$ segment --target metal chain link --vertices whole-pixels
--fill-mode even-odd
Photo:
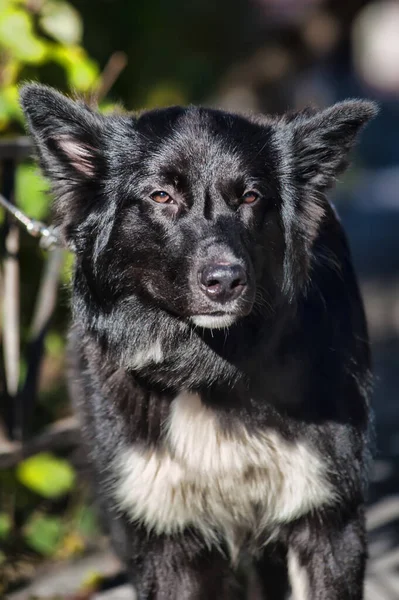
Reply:
[[[40,247],[46,250],[52,250],[55,246],[63,247],[63,245],[55,227],[48,226],[41,222],[31,218],[26,215],[18,208],[7,200],[4,196],[0,194],[0,204],[3,208],[14,216],[24,227],[28,233],[34,237],[40,238]]]

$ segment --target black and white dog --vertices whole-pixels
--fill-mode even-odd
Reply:
[[[347,163],[347,156],[361,127],[376,113],[375,105],[365,101],[346,101],[320,112],[310,110],[277,118],[242,116],[210,109],[175,107],[132,115],[104,116],[41,85],[27,85],[21,92],[22,104],[43,170],[53,185],[56,218],[65,241],[76,255],[72,296],[73,322],[70,337],[70,387],[82,421],[83,436],[93,470],[97,493],[115,545],[141,600],[221,600],[242,598],[243,572],[256,572],[263,598],[282,600],[291,592],[295,600],[360,600],[363,596],[366,544],[364,525],[364,501],[369,465],[370,428],[369,405],[370,371],[368,339],[364,313],[344,232],[325,195]]]

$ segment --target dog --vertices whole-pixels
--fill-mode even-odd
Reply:
[[[372,381],[369,344],[364,311],[345,234],[326,193],[344,170],[360,129],[378,112],[374,102],[350,99],[320,111],[312,109],[276,117],[232,114],[216,109],[178,106],[139,113],[104,115],[43,85],[29,84],[21,89],[21,104],[37,150],[39,162],[53,189],[55,222],[65,243],[75,254],[72,294],[72,324],[69,337],[69,378],[71,394],[82,423],[82,436],[93,476],[96,495],[116,549],[140,600],[228,600],[244,597],[246,574],[252,573],[263,599],[281,600],[291,594],[295,600],[361,600],[367,552],[364,515],[372,435],[369,400]]]

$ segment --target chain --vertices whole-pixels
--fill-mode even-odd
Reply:
[[[19,209],[0,194],[0,204],[3,208],[14,216],[24,227],[28,233],[34,237],[40,238],[40,247],[47,250],[51,250],[55,247],[58,246],[62,247],[63,245],[57,232],[56,228],[47,226],[43,223],[34,219],[32,219],[27,216]]]

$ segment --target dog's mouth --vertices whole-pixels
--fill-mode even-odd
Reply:
[[[230,326],[235,322],[236,322],[239,316],[235,314],[219,311],[217,312],[202,314],[194,315],[190,317],[190,321],[195,325],[199,327],[213,329],[217,329],[226,328]]]

